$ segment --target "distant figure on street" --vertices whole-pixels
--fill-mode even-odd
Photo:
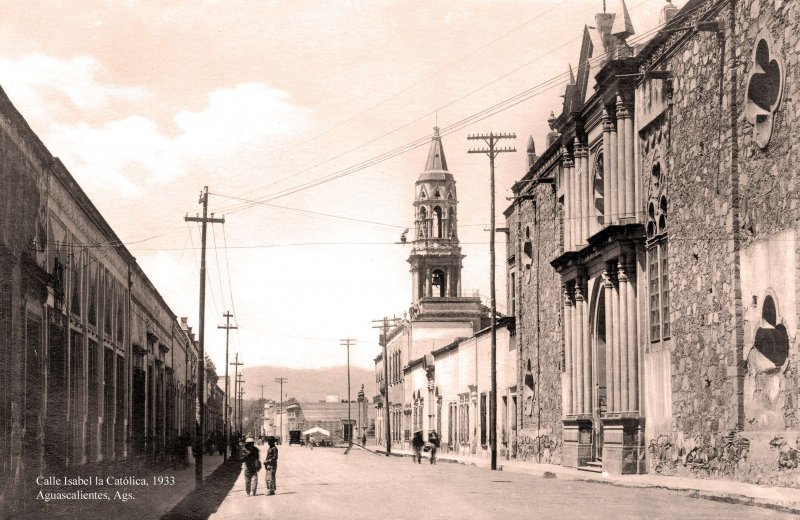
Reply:
[[[367,442],[367,438],[366,433],[362,433],[362,437],[361,439],[362,443],[362,447],[365,447]]]
[[[436,454],[438,450],[440,443],[440,439],[436,431],[432,430],[429,434],[429,438],[428,441],[430,445],[430,463],[435,465],[436,461]]]
[[[315,443],[315,439],[313,435],[312,434],[309,438],[309,446],[312,451]]]
[[[414,435],[412,442],[412,446],[414,454],[413,456],[415,461],[421,464],[421,452],[424,445],[425,444],[422,435],[422,431],[417,431]]]
[[[245,440],[244,451],[243,449],[242,459],[245,464],[245,486],[247,495],[251,497],[251,486],[252,488],[252,496],[256,496],[258,482],[257,475],[260,468],[260,462],[259,451],[255,444],[255,440],[251,437],[247,437]]]
[[[267,495],[275,495],[276,487],[276,475],[278,459],[278,449],[276,445],[276,438],[270,435],[267,439],[269,446],[264,464],[266,468],[266,481],[268,490]]]

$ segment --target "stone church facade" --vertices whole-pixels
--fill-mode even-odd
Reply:
[[[795,103],[799,83],[800,6],[793,2],[691,0],[680,10],[666,2],[660,28],[643,46],[628,43],[634,32],[623,1],[615,13],[598,13],[593,27],[586,27],[576,74],[566,89],[561,114],[551,116],[546,148],[540,157],[529,143],[529,170],[513,188],[516,198],[506,212],[509,231],[508,260],[509,305],[517,320],[519,412],[517,452],[520,458],[619,473],[657,473],[797,486],[800,443],[799,406],[800,220],[798,173],[800,116]]]

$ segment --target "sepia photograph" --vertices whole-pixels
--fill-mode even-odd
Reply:
[[[0,518],[17,520],[452,519],[789,519],[800,511],[800,0],[4,0],[0,32]]]

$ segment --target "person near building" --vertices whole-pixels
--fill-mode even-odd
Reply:
[[[425,443],[421,431],[416,431],[412,439],[412,444],[414,461],[421,464],[421,454],[423,447]]]
[[[256,496],[258,482],[257,475],[260,468],[260,455],[259,450],[255,445],[255,440],[251,437],[246,437],[241,460],[245,463],[245,485],[247,496]]]
[[[430,447],[430,463],[435,465],[436,461],[436,454],[438,450],[440,443],[440,439],[436,431],[432,430],[429,434],[428,440]]]
[[[275,495],[276,487],[276,475],[278,459],[278,449],[276,445],[276,438],[270,435],[267,439],[269,446],[264,464],[266,471],[267,495]]]

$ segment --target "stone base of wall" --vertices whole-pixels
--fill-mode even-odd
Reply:
[[[583,466],[587,463],[592,460],[592,423],[591,419],[576,418],[567,418],[563,420],[563,450],[562,465],[569,467],[576,467]]]
[[[800,430],[771,432],[759,431],[732,432],[726,435],[716,435],[707,440],[684,437],[680,432],[659,436],[651,441],[647,449],[650,466],[655,473],[696,478],[727,479],[763,485],[800,488]]]
[[[548,431],[532,429],[523,429],[518,432],[517,439],[516,458],[519,460],[558,465],[562,463],[562,446],[561,439],[557,436]]]
[[[646,472],[646,466],[644,444],[643,440],[644,428],[643,420],[638,417],[605,417],[601,419],[603,430],[603,471],[612,474],[640,474]]]

